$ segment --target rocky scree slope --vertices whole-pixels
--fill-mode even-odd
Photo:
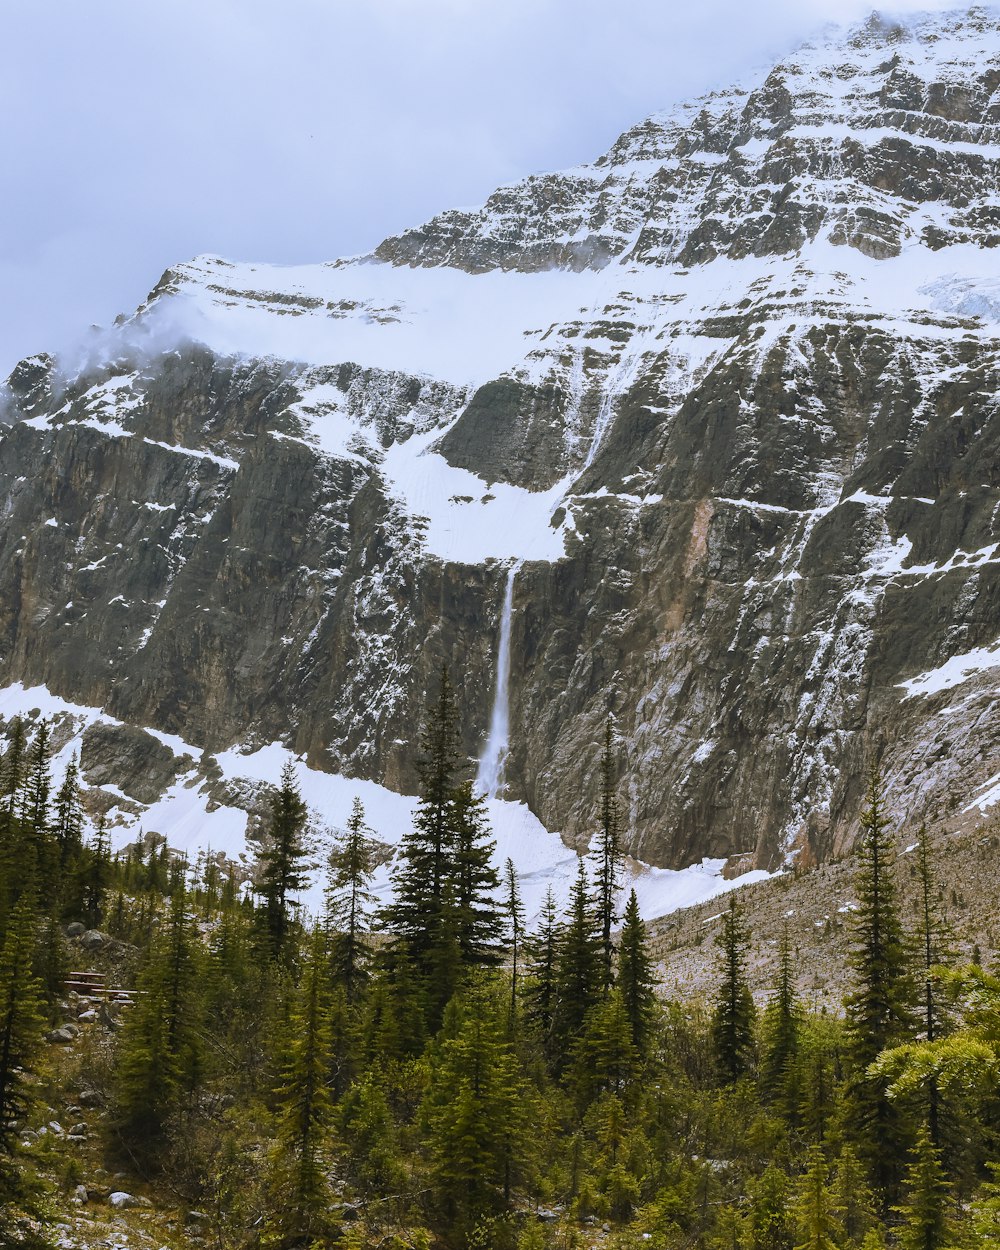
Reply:
[[[37,684],[134,725],[154,725],[210,752],[282,739],[313,766],[412,788],[415,726],[442,661],[457,673],[466,750],[480,754],[490,720],[501,609],[513,566],[507,791],[579,846],[592,830],[601,726],[609,710],[618,717],[629,851],[655,865],[682,866],[709,854],[763,867],[825,859],[849,846],[857,827],[863,761],[878,753],[903,822],[970,818],[993,799],[1000,733],[994,698],[1000,675],[1000,355],[1000,27],[992,12],[976,9],[896,26],[877,20],[806,46],[760,79],[641,122],[592,165],[500,188],[479,211],[446,213],[353,261],[285,269],[203,257],[167,272],[139,312],[100,338],[73,367],[39,356],[20,363],[6,386],[0,440],[0,681]]]

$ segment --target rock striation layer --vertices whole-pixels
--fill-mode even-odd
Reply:
[[[676,868],[713,855],[773,869],[791,852],[820,861],[846,849],[856,832],[864,761],[880,758],[903,820],[959,821],[998,782],[1000,653],[1000,27],[985,9],[897,25],[878,20],[807,46],[749,86],[717,93],[636,125],[594,164],[501,188],[476,212],[449,212],[384,243],[363,260],[297,268],[239,265],[207,256],[167,271],[142,308],[72,364],[35,356],[13,371],[0,410],[0,681],[41,685],[137,728],[152,726],[213,752],[280,739],[315,767],[412,788],[415,732],[428,688],[443,661],[458,674],[465,750],[477,758],[490,727],[499,618],[514,561],[507,791],[578,846],[591,834],[602,722],[616,714],[631,853]],[[137,788],[172,775],[145,738]],[[98,734],[88,746],[100,777],[115,753]]]

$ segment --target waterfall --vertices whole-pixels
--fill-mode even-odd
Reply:
[[[509,688],[511,627],[514,580],[521,561],[517,561],[508,568],[500,625],[494,698],[488,737],[479,762],[477,786],[489,798],[501,798],[505,787],[504,770],[509,747]]]

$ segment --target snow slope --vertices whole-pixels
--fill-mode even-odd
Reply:
[[[333,845],[346,827],[355,799],[362,801],[368,826],[379,843],[397,846],[411,825],[416,800],[369,781],[334,775],[309,768],[278,742],[247,753],[233,748],[214,758],[226,782],[278,784],[284,766],[291,761],[315,837],[313,885],[302,895],[305,905],[315,911],[322,906],[324,850]],[[225,854],[227,858],[247,862],[254,853],[247,840],[248,813],[238,807],[215,803],[203,770],[203,752],[176,736],[146,729],[190,766],[156,803],[144,804],[108,785],[97,787],[107,796],[124,800],[107,811],[112,846],[119,850],[135,840],[140,831],[162,833],[173,849],[186,853],[191,861],[202,850]],[[493,860],[499,870],[509,857],[516,866],[528,918],[535,918],[550,886],[559,905],[566,903],[577,868],[577,857],[556,833],[546,830],[525,804],[490,798],[486,807],[495,844]],[[73,754],[80,756],[82,733],[91,724],[121,724],[102,710],[71,703],[38,686],[26,688],[19,683],[0,691],[0,723],[20,716],[31,725],[45,719],[59,744],[51,764],[57,782]],[[644,917],[651,919],[768,875],[756,872],[730,881],[722,878],[723,860],[705,862],[677,873],[633,863],[624,890],[635,885]],[[393,858],[377,869],[372,890],[382,903],[390,899]]]

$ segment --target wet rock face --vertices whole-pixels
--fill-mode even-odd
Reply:
[[[119,719],[86,730],[81,765],[85,776],[149,803],[186,766],[147,729],[176,733],[207,753],[280,739],[317,767],[413,788],[418,724],[442,663],[453,669],[467,755],[480,754],[489,724],[507,559],[446,554],[499,492],[516,492],[503,522],[514,530],[543,491],[553,503],[514,555],[509,791],[579,846],[593,830],[602,724],[616,714],[629,850],[675,868],[711,855],[772,867],[791,851],[819,860],[844,850],[856,831],[864,761],[882,759],[900,818],[956,821],[996,772],[1000,727],[992,711],[1000,621],[1000,284],[987,280],[995,242],[1000,66],[996,25],[978,14],[906,30],[870,23],[845,43],[802,50],[750,90],[723,93],[633,128],[591,167],[500,189],[478,214],[449,213],[378,248],[379,273],[413,282],[509,269],[522,277],[560,266],[581,289],[549,325],[530,301],[510,367],[437,376],[398,361],[297,363],[274,351],[237,357],[186,342],[153,358],[124,343],[118,359],[67,380],[46,356],[21,363],[0,401],[0,681],[36,684]],[[215,259],[167,272],[147,308],[185,296],[278,319],[323,317],[324,334],[362,315],[366,332],[400,333],[415,308],[380,292],[368,302],[288,290]]]

